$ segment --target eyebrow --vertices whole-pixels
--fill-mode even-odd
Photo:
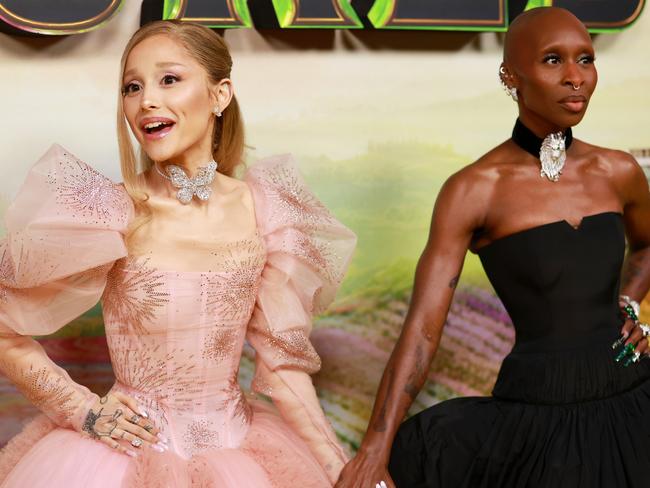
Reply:
[[[174,66],[181,67],[186,67],[186,66],[180,63],[172,62],[158,62],[160,63],[156,63],[156,67],[162,68],[166,68]],[[132,68],[126,71],[125,70],[124,77],[125,77],[131,74],[135,71],[135,68]]]

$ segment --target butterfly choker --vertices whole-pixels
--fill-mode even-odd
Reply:
[[[173,186],[179,189],[176,195],[177,199],[183,204],[189,204],[195,195],[200,201],[207,201],[212,193],[211,183],[213,182],[218,165],[215,161],[210,161],[207,166],[199,168],[196,176],[192,178],[188,177],[184,170],[180,167],[172,164],[166,166],[166,170],[168,174],[163,173],[156,164],[155,167],[160,175],[171,182]]]
[[[536,135],[518,119],[517,120],[512,133],[512,139],[516,144],[529,153],[540,160],[541,164],[540,177],[545,177],[554,182],[558,181],[566,161],[566,152],[573,142],[572,129],[568,128],[564,133],[562,132],[551,133],[543,140]]]

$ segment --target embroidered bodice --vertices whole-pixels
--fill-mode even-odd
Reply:
[[[126,192],[60,147],[55,146],[35,165],[6,218],[8,237],[0,243],[0,333],[32,335],[52,333],[101,300],[110,354],[117,381],[113,388],[134,396],[149,413],[178,455],[188,458],[209,448],[238,447],[246,433],[252,413],[236,378],[245,340],[256,350],[255,390],[271,395],[284,417],[323,459],[328,449],[343,462],[345,458],[321,411],[308,374],[319,370],[320,360],[309,340],[312,313],[321,311],[333,299],[351,255],[356,238],[307,189],[288,156],[274,157],[249,169],[244,179],[254,208],[253,221],[240,224],[248,231],[233,241],[221,226],[196,238],[189,232],[164,233],[136,256],[128,252],[123,238],[133,217],[133,205]],[[30,399],[60,425],[77,427],[94,396],[85,388],[72,382],[65,372],[35,349],[13,366],[1,366]],[[152,222],[159,223],[155,201]],[[209,218],[199,225],[211,225]]]

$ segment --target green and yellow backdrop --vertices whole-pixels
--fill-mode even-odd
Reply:
[[[498,80],[503,34],[498,32],[388,31],[231,29],[224,31],[235,61],[233,80],[247,122],[248,161],[276,153],[293,152],[314,192],[359,236],[359,247],[335,305],[317,320],[313,340],[323,359],[323,369],[314,379],[324,408],[342,440],[354,451],[366,426],[378,381],[400,329],[408,306],[414,268],[426,238],[432,207],[439,188],[447,177],[508,137],[516,116],[515,105],[501,90]],[[141,1],[129,0],[98,29],[79,35],[27,37],[0,33],[0,91],[3,109],[0,136],[0,217],[17,191],[31,164],[55,141],[116,181],[120,180],[115,125],[119,57],[128,38],[139,27]],[[456,395],[489,395],[501,360],[510,348],[515,335],[508,317],[486,279],[475,256],[469,255],[428,384],[413,405],[413,412]],[[601,145],[634,151],[644,163],[650,146],[650,17],[646,13],[623,32],[595,35],[600,82],[585,121],[573,131],[576,137]],[[51,356],[66,367],[74,378],[102,394],[110,387],[112,380],[99,306],[53,336],[41,339]],[[0,446],[36,412],[8,382],[0,376]],[[251,351],[247,351],[241,369],[242,382],[249,382],[252,372]]]

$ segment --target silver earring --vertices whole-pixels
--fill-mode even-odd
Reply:
[[[516,102],[518,101],[518,97],[517,90],[515,87],[509,87],[505,82],[503,78],[505,75],[505,70],[503,66],[501,66],[499,70],[500,77],[499,75],[500,82],[504,90],[508,96],[509,96]]]
[[[220,117],[222,116],[222,112],[220,110],[218,106],[215,106],[212,111],[213,113],[216,117]]]

